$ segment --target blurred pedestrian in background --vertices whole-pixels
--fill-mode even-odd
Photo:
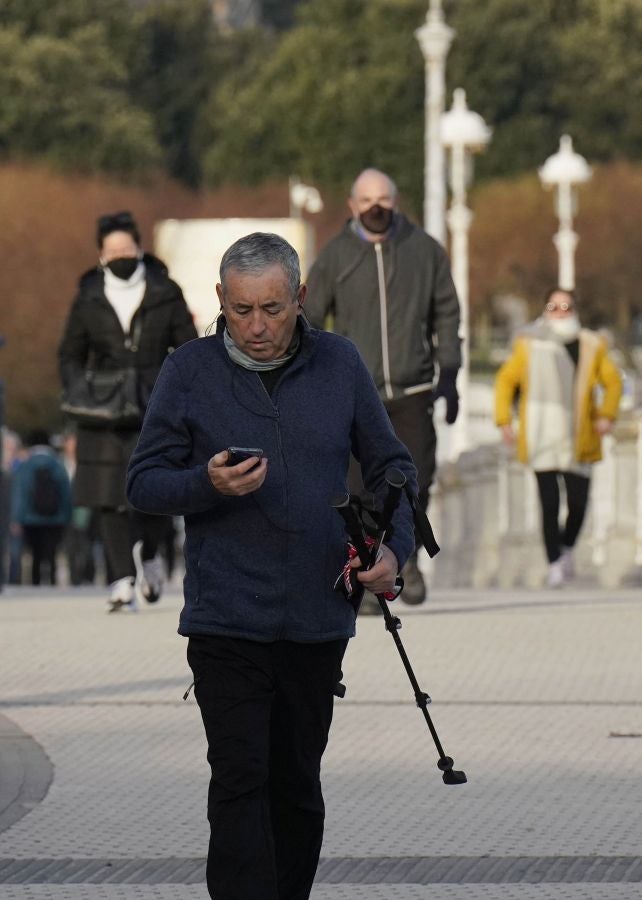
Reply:
[[[71,490],[66,471],[51,447],[48,432],[41,430],[31,432],[26,441],[29,451],[27,459],[15,470],[12,486],[12,521],[21,531],[25,546],[31,553],[31,580],[33,585],[40,585],[44,577],[52,585],[57,584],[56,569],[56,556],[63,537],[64,530],[71,517]]]
[[[158,554],[159,544],[167,528],[166,518],[132,511],[125,498],[126,467],[137,440],[144,411],[162,362],[171,350],[198,335],[179,286],[169,278],[164,264],[151,254],[143,252],[138,228],[129,211],[100,216],[97,225],[98,265],[82,276],[59,350],[60,375],[67,397],[90,376],[93,384],[113,384],[115,392],[121,378],[133,371],[136,411],[127,421],[92,419],[91,408],[86,414],[78,413],[77,466],[74,485],[74,504],[100,510],[101,533],[111,582],[107,611],[135,610],[139,601],[156,602],[161,594],[164,577],[162,562]]]
[[[457,372],[461,364],[459,329],[459,305],[446,252],[442,246],[399,212],[397,188],[389,175],[374,169],[366,169],[355,179],[348,202],[351,218],[339,234],[322,249],[309,273],[306,314],[313,327],[323,328],[330,313],[334,331],[351,339],[357,345],[376,384],[398,438],[408,447],[418,470],[419,500],[425,510],[435,470],[436,436],[433,421],[434,400],[443,396],[446,401],[446,423],[453,424],[458,414]],[[401,597],[406,603],[417,604],[424,602],[427,591],[414,552],[403,569],[405,587]],[[368,597],[360,609],[366,612],[379,612],[379,605]],[[353,466],[351,490],[358,492],[360,485]],[[440,377],[433,391],[436,362]]]
[[[617,415],[622,386],[618,370],[608,355],[605,341],[596,333],[581,327],[573,291],[554,288],[546,295],[543,313],[516,338],[510,358],[501,366],[496,379],[496,424],[500,427],[504,443],[511,447],[516,441],[518,458],[535,471],[541,505],[543,537],[549,565],[547,585],[559,588],[575,574],[573,550],[582,526],[587,508],[592,463],[601,460],[601,438],[610,432]],[[560,528],[560,488],[563,484],[566,496],[567,514],[564,526]],[[519,404],[519,428],[517,436],[513,428],[513,402],[517,397]]]
[[[1,431],[2,447],[2,479],[0,483],[0,527],[2,534],[0,541],[2,575],[0,579],[0,583],[20,584],[22,579],[22,530],[17,523],[12,522],[12,512],[11,493],[13,480],[17,470],[26,457],[26,452],[23,447],[20,437],[17,433],[3,426]]]
[[[88,507],[74,504],[71,518],[64,537],[64,547],[67,559],[70,583],[74,586],[94,583],[95,577],[94,542],[95,543],[94,511]],[[67,473],[73,493],[73,488],[77,466],[76,450],[77,446],[77,438],[74,431],[67,431],[62,436],[61,459]]]

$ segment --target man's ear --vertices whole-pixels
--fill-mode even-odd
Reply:
[[[216,285],[216,292],[218,296],[221,307],[221,309],[224,305],[224,295],[222,286],[219,282]]]
[[[305,299],[307,292],[307,285],[302,284],[299,288],[297,295],[297,304],[299,308],[299,311],[302,311]]]

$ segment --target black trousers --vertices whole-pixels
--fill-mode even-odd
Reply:
[[[428,504],[430,486],[433,480],[436,466],[436,433],[433,420],[433,400],[431,391],[425,391],[385,402],[385,407],[396,435],[408,449],[417,468],[418,486],[418,499],[420,508],[425,511]],[[351,492],[359,493],[364,490],[359,463],[351,456],[349,475],[349,487]],[[423,545],[420,536],[415,533],[416,551]]]
[[[151,515],[125,508],[116,510],[112,509],[100,509],[100,529],[107,561],[110,582],[123,578],[136,576],[132,552],[133,545],[139,540],[143,540],[142,559],[149,560],[154,558],[168,526],[168,516]]]
[[[431,391],[425,391],[385,402],[385,406],[397,437],[405,444],[413,459],[418,475],[419,499],[422,503],[424,510],[427,503],[429,489],[434,477],[436,465],[436,434],[433,421],[434,406]]]
[[[200,707],[208,743],[208,761],[212,771],[208,799],[208,816],[211,830],[207,866],[207,883],[210,896],[219,900],[308,900],[321,849],[325,813],[320,780],[320,763],[327,741],[333,713],[333,691],[341,676],[340,668],[347,641],[307,644],[282,641],[264,643],[218,636],[191,636],[186,654],[194,675],[196,699]]]
[[[74,586],[85,584],[93,584],[95,579],[95,566],[93,554],[93,541],[90,532],[87,528],[78,528],[73,523],[68,526],[63,542],[69,568],[70,583]]]
[[[23,530],[24,539],[31,552],[32,560],[32,585],[40,585],[43,577],[43,570],[46,570],[47,578],[51,585],[56,585],[56,555],[63,537],[64,525],[24,525]]]
[[[560,556],[563,548],[572,548],[575,544],[583,523],[588,503],[590,478],[575,473],[551,470],[536,472],[542,512],[542,528],[547,556],[549,563],[555,562]],[[559,517],[560,499],[560,481],[564,481],[568,512],[564,528],[560,531]]]

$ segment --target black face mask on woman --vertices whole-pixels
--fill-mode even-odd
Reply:
[[[110,261],[106,264],[113,275],[120,279],[127,280],[132,276],[139,264],[139,259],[136,257],[125,257],[123,258],[118,258]]]
[[[370,232],[376,234],[383,234],[388,231],[392,224],[394,214],[393,210],[382,206],[378,204],[375,204],[359,215],[359,219],[362,225]]]

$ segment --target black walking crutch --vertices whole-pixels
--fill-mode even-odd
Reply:
[[[388,468],[385,476],[388,490],[381,514],[363,504],[358,497],[348,494],[333,498],[332,505],[343,518],[349,538],[359,557],[362,570],[370,569],[374,564],[386,534],[390,534],[392,517],[403,493],[407,494],[417,529],[430,555],[434,556],[439,549],[426,516],[418,507],[416,499],[407,487],[405,474],[394,468]],[[463,771],[454,769],[454,760],[445,754],[427,707],[432,698],[420,687],[398,632],[401,627],[401,620],[390,612],[388,602],[391,597],[378,592],[375,595],[383,614],[386,629],[392,636],[413,689],[417,706],[420,708],[439,754],[437,765],[441,772],[444,783],[448,785],[467,783],[467,777]],[[356,587],[358,598],[350,600],[357,606],[364,590],[363,584]]]

